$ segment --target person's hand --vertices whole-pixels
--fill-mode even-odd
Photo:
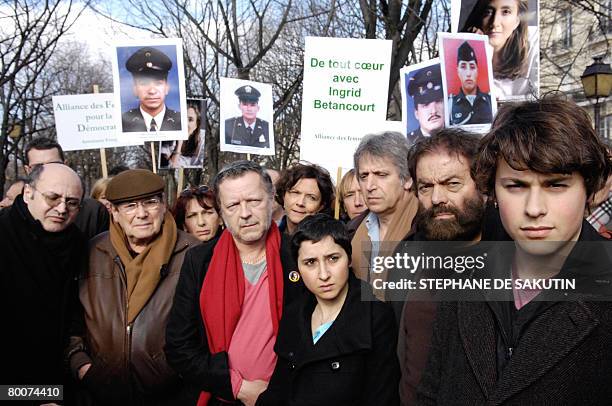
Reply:
[[[483,35],[484,35],[484,32],[480,29],[476,27],[472,27],[469,31],[476,34]]]
[[[238,394],[237,396],[238,400],[242,401],[246,406],[254,406],[260,394],[266,390],[268,385],[267,381],[260,380],[256,380],[252,381],[243,380]]]
[[[80,367],[78,371],[78,376],[79,380],[82,380],[85,375],[90,368],[92,364],[91,363],[87,363]]]

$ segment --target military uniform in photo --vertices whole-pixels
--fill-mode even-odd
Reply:
[[[493,121],[491,96],[487,93],[481,92],[476,84],[476,95],[465,95],[462,87],[458,95],[449,95],[450,115],[450,125],[490,124]],[[461,60],[468,62],[473,61],[478,65],[475,52],[466,40],[458,49],[457,62],[458,66]],[[475,82],[479,79],[476,75]]]
[[[482,92],[478,89],[473,101],[471,103],[461,89],[458,95],[450,97],[451,112],[450,125],[488,124],[492,122],[492,107],[490,95]]]
[[[418,104],[426,105],[432,102],[437,101],[442,102],[444,98],[442,85],[442,81],[440,69],[440,65],[434,65],[420,70],[410,79],[407,88],[408,94],[412,97],[415,111],[418,109]],[[430,136],[430,134],[425,135],[420,126],[413,131],[409,131],[407,137],[410,144],[411,144],[426,136]],[[445,118],[441,117],[442,121]]]
[[[141,77],[148,77],[154,79],[162,79],[167,81],[167,76],[172,66],[172,61],[162,52],[154,48],[148,47],[144,47],[135,52],[126,62],[126,69],[132,74],[134,78]],[[165,106],[165,112],[162,119],[157,120],[149,118],[146,122],[142,109],[139,104],[139,107],[130,109],[122,114],[122,132],[173,131],[181,131],[181,118],[180,113]]]
[[[239,116],[225,120],[225,143],[228,145],[238,145],[262,148],[270,148],[269,133],[269,126],[268,122],[257,117],[254,122],[248,125],[243,116]],[[240,102],[245,103],[253,103],[257,104],[261,95],[259,91],[251,86],[247,85],[239,88],[234,92],[238,97]]]

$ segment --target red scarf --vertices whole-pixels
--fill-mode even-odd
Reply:
[[[241,315],[241,308],[244,300],[245,286],[245,278],[239,253],[231,233],[226,229],[222,234],[214,249],[213,255],[204,280],[200,295],[200,308],[206,331],[209,349],[211,354],[226,351],[229,347],[232,336]],[[272,226],[268,231],[266,239],[266,255],[269,290],[269,300],[274,334],[277,335],[279,323],[282,314],[283,296],[283,272],[280,257],[280,233],[276,224],[272,221]],[[197,406],[206,406],[212,394],[203,391],[200,395]]]

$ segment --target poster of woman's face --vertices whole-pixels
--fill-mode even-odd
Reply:
[[[273,119],[272,86],[268,84],[231,78],[221,78],[220,83],[220,134],[222,134],[220,142],[220,151],[266,155],[275,155],[275,143],[273,129]]]
[[[498,100],[518,100],[536,97],[539,93],[539,53],[538,0],[451,0],[451,18],[454,31],[483,34],[488,37],[488,43],[492,49],[493,75],[494,79],[492,93]]]
[[[403,68],[400,72],[401,83],[403,128],[410,145],[420,138],[432,135],[445,126],[444,101],[444,94],[439,59],[432,60],[423,62]]]
[[[199,99],[191,98],[186,101],[187,109],[187,126],[188,138],[185,140],[179,140],[163,141],[158,144],[158,164],[159,169],[189,168],[204,168],[206,146],[205,141],[205,125],[207,105],[208,99]]]
[[[484,133],[489,129],[497,109],[496,99],[491,96],[492,71],[490,65],[490,54],[486,44],[488,40],[485,35],[458,33],[459,34],[440,33],[438,35],[440,46],[441,63],[443,82],[446,118],[446,127],[459,126],[469,131]]]
[[[115,106],[117,126],[122,136],[136,138],[142,141],[154,141],[183,139],[187,137],[184,70],[183,66],[182,43],[180,39],[152,39],[146,41],[127,41],[115,44],[113,63],[113,76],[115,92]]]

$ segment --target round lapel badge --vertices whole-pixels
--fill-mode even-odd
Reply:
[[[289,274],[289,280],[294,283],[299,281],[300,277],[299,273],[296,271],[291,271]]]

